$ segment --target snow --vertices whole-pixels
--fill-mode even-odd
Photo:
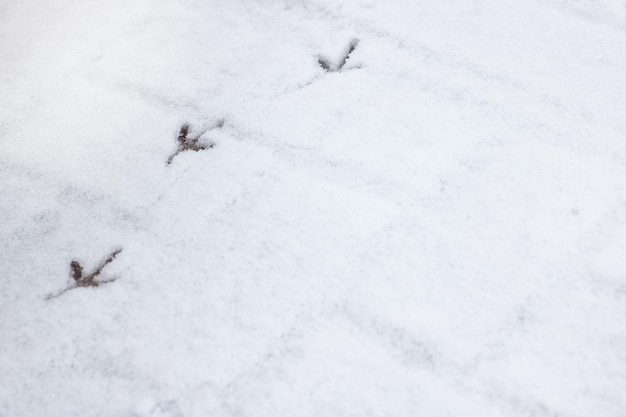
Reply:
[[[0,0],[0,277],[0,416],[435,416],[624,416],[626,412],[626,107],[626,5],[621,0],[386,0],[76,1]],[[45,298],[72,285],[69,265],[74,259],[89,273],[119,247],[123,251],[102,269],[101,278],[116,280],[98,287],[74,288],[51,300]],[[210,149],[181,152],[167,166],[184,123]],[[339,71],[324,71],[318,59],[340,65],[351,42],[359,42]]]

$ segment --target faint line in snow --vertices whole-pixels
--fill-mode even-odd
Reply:
[[[190,99],[185,97],[172,97],[168,96],[163,92],[161,92],[156,89],[145,86],[123,82],[118,82],[114,84],[114,86],[129,95],[137,97],[153,105],[173,109],[182,109],[186,110],[197,111],[198,107],[192,103]]]

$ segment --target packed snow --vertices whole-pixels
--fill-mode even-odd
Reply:
[[[626,417],[626,2],[619,0],[190,0],[84,1],[0,0],[0,416],[159,416],[312,416],[545,416]]]

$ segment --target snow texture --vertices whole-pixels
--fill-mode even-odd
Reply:
[[[621,0],[193,0],[82,1],[0,0],[0,417],[51,416],[312,416],[543,416],[626,417],[626,3]],[[103,285],[76,285],[87,275]]]

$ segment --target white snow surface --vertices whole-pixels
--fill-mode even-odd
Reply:
[[[0,417],[44,416],[331,416],[626,416],[626,2],[619,0],[111,0],[0,0]],[[89,273],[117,247],[123,251],[102,270],[101,278],[118,280],[95,288],[75,288],[47,301],[46,297],[71,285],[70,262],[76,260]],[[182,152],[166,165],[184,123],[210,149]],[[355,40],[359,42],[340,71],[326,72],[317,61],[321,57],[337,65]]]

